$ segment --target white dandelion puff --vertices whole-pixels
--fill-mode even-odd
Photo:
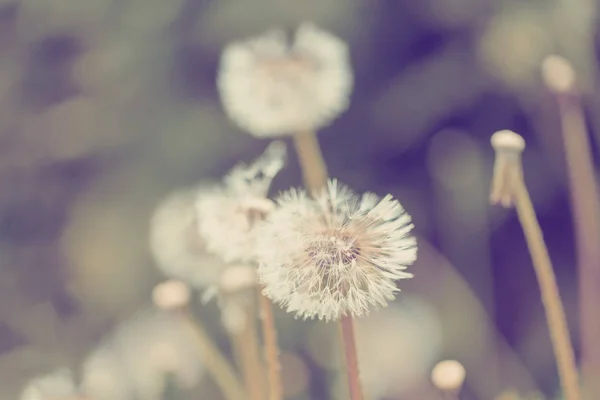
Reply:
[[[169,277],[179,279],[190,284],[195,287],[203,289],[215,284],[218,280],[221,273],[227,266],[220,258],[208,252],[198,229],[198,218],[195,205],[198,189],[194,187],[173,193],[160,203],[153,215],[150,225],[150,249],[159,268]]]
[[[431,366],[440,356],[442,349],[442,328],[439,316],[431,304],[420,298],[408,295],[389,304],[387,308],[371,313],[368,317],[359,319],[355,323],[358,359],[361,370],[361,380],[367,397],[374,399],[411,397],[407,396],[426,381],[431,370]]]
[[[231,119],[257,137],[268,137],[286,135],[308,129],[316,129],[328,124],[342,112],[347,109],[353,81],[347,46],[342,40],[310,23],[303,23],[296,32],[293,44],[288,44],[284,31],[274,30],[250,40],[232,43],[224,49],[217,81],[223,104],[226,111]]]
[[[89,395],[93,400],[128,400],[134,398],[134,389],[131,384],[131,380],[119,354],[117,354],[112,346],[108,344],[102,344],[90,354],[84,363],[82,373],[83,373],[81,386],[85,393]]]
[[[255,243],[256,239],[254,229],[256,222],[262,219],[274,206],[273,202],[267,198],[269,187],[273,179],[283,166],[286,158],[286,148],[282,142],[273,142],[259,158],[253,164],[236,166],[225,179],[223,184],[200,189],[197,194],[196,203],[196,210],[199,222],[198,226],[199,232],[205,243],[207,250],[223,259],[226,263],[246,263],[255,261]]]
[[[191,388],[199,382],[204,372],[202,361],[202,355],[194,343],[194,338],[177,317],[169,313],[158,310],[146,310],[139,313],[121,325],[107,344],[118,358],[123,372],[129,379],[137,398],[151,400],[161,400],[166,384],[166,377],[172,374],[178,387]]]
[[[370,193],[359,196],[334,180],[319,194],[313,198],[301,190],[289,190],[278,199],[278,205],[258,228],[259,279],[265,286],[264,294],[299,317],[335,320],[347,315],[355,317],[365,315],[372,307],[385,306],[397,293],[396,280],[413,277],[405,269],[416,260],[416,239],[409,234],[413,227],[410,217],[397,200],[390,195],[380,198]]]
[[[65,368],[60,368],[46,375],[41,376],[34,379],[24,388],[21,394],[21,400],[43,400],[66,399],[74,399],[78,398],[78,390],[74,381],[73,376],[71,371]]]

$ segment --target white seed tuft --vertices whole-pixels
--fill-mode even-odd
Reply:
[[[120,362],[119,367],[127,377],[135,392],[133,398],[146,399],[161,399],[165,388],[165,376],[171,374],[180,388],[191,388],[199,382],[204,372],[202,353],[195,344],[194,336],[185,325],[180,318],[170,313],[166,313],[160,310],[145,310],[138,313],[120,325],[106,344]]]
[[[182,280],[195,287],[204,289],[215,284],[218,280],[223,270],[227,265],[218,257],[208,253],[205,243],[198,230],[198,217],[195,206],[196,196],[199,189],[195,187],[173,193],[168,196],[159,204],[154,213],[150,225],[150,249],[158,266],[167,276]]]
[[[253,39],[230,44],[224,49],[217,81],[224,107],[230,118],[243,128],[258,137],[269,137],[287,135],[306,129],[316,129],[327,124],[347,108],[353,80],[348,54],[347,45],[338,38],[310,23],[305,23],[296,31],[294,43],[289,46],[283,31],[273,30]]]
[[[256,261],[255,247],[256,237],[254,226],[260,220],[275,206],[267,197],[268,189],[273,179],[285,163],[286,151],[282,142],[273,142],[266,150],[262,156],[249,166],[243,165],[236,166],[225,179],[224,184],[216,185],[198,190],[195,206],[198,218],[198,230],[206,245],[207,250],[223,259],[226,263],[244,263]]]
[[[386,306],[398,290],[395,281],[413,276],[404,270],[415,261],[417,250],[415,238],[409,234],[413,227],[411,219],[397,200],[388,195],[381,199],[374,194],[368,193],[360,197],[334,180],[329,182],[328,187],[312,199],[304,190],[289,190],[278,199],[278,206],[258,228],[259,279],[265,286],[265,295],[300,317],[336,320],[346,315],[359,316],[366,315],[371,307]]]
[[[65,399],[77,398],[78,394],[78,390],[74,382],[73,375],[71,371],[65,368],[60,368],[46,375],[40,376],[30,381],[21,393],[20,400],[35,400],[58,399],[66,398]]]

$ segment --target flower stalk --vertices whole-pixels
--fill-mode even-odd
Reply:
[[[325,188],[327,184],[328,175],[326,165],[314,130],[307,130],[299,132],[294,135],[294,141],[302,172],[305,185],[310,193],[315,193]],[[344,316],[340,321],[340,334],[346,362],[346,370],[351,400],[363,400],[363,393],[360,378],[356,345],[353,321],[351,316]]]
[[[259,314],[262,325],[264,352],[264,356],[267,368],[268,396],[268,400],[279,400],[283,399],[283,386],[281,378],[281,367],[279,359],[279,349],[277,341],[277,332],[275,324],[272,303],[262,292],[262,286],[259,286],[259,292],[258,294],[260,307]]]
[[[598,197],[598,187],[595,176],[591,152],[580,95],[577,89],[575,71],[567,60],[558,56],[548,56],[543,65],[543,73],[547,87],[553,92],[558,108],[564,145],[571,198],[571,205],[575,228],[579,282],[580,331],[582,368],[584,390],[590,393],[600,393],[600,383],[596,377],[600,376],[600,347],[597,343],[600,333],[600,314],[597,310],[600,300],[600,246],[600,201]]]
[[[363,398],[359,372],[358,361],[356,349],[356,344],[354,328],[353,318],[349,316],[345,316],[340,320],[341,336],[343,340],[344,352],[346,360],[346,364],[350,396],[351,400],[362,400]]]
[[[505,207],[515,206],[527,243],[540,289],[563,392],[566,400],[581,400],[581,396],[577,370],[564,310],[550,259],[528,190],[524,182],[521,161],[521,154],[526,145],[522,137],[511,131],[501,131],[494,134],[492,138],[492,144],[496,151],[496,161],[490,199],[492,204],[500,203]]]
[[[311,192],[318,191],[326,187],[328,176],[327,168],[316,136],[316,132],[312,130],[304,130],[296,133],[293,137],[296,150],[300,164],[304,182],[307,189]]]
[[[259,349],[259,344],[256,327],[254,307],[244,308],[243,326],[237,331],[230,332],[230,335],[237,363],[243,377],[244,384],[250,400],[265,400],[264,378],[262,362]]]
[[[184,328],[190,332],[195,340],[204,362],[205,367],[210,375],[222,392],[226,400],[246,400],[246,395],[233,368],[212,340],[200,321],[194,317],[189,305],[191,295],[189,287],[181,281],[171,279],[156,286],[151,294],[154,305],[160,309],[170,313],[180,320]]]
[[[190,311],[186,307],[176,311],[180,317],[185,327],[193,333],[197,344],[203,355],[203,359],[208,372],[219,388],[227,400],[247,400],[246,394],[233,368],[214,343],[200,322],[193,317]]]

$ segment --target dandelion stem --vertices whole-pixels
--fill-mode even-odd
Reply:
[[[236,359],[243,376],[244,383],[250,400],[265,400],[264,378],[264,374],[262,362],[260,354],[256,323],[255,322],[255,307],[249,307],[244,310],[246,312],[244,327],[239,331],[230,333]]]
[[[279,360],[279,349],[277,341],[277,330],[275,324],[272,303],[266,296],[262,294],[262,286],[259,286],[260,319],[262,323],[262,327],[264,350],[264,356],[267,368],[268,396],[268,400],[279,400],[283,399],[283,387],[281,379],[281,368]]]
[[[502,201],[503,205],[507,206],[514,202],[519,220],[522,226],[540,288],[541,294],[554,351],[563,392],[566,400],[581,400],[576,364],[565,315],[552,266],[539,224],[528,191],[524,182],[520,157],[520,153],[524,147],[524,142],[519,150],[496,147],[496,165],[491,198],[493,202]],[[514,136],[510,139],[517,137],[522,141],[519,136],[511,132]]]
[[[189,310],[181,309],[179,314],[186,327],[194,334],[198,347],[202,354],[206,369],[213,379],[227,400],[246,400],[246,395],[242,386],[240,383],[232,366],[213,342],[201,323],[190,314]]]
[[[346,362],[347,373],[350,395],[350,400],[363,400],[363,397],[359,374],[358,361],[356,349],[356,344],[352,317],[348,316],[343,316],[340,322],[341,334],[343,339],[344,351]]]
[[[327,168],[315,132],[311,130],[299,132],[294,135],[294,142],[301,168],[305,185],[310,192],[318,191],[325,187],[327,183],[328,175]]]
[[[305,185],[309,192],[314,193],[325,188],[327,184],[328,174],[325,162],[315,132],[311,130],[299,132],[294,135],[294,141],[302,171]],[[362,388],[359,377],[358,359],[356,349],[356,344],[352,317],[347,316],[340,319],[340,327],[341,337],[346,363],[348,382],[350,392],[351,400],[363,400]]]
[[[552,266],[542,234],[529,194],[519,171],[513,171],[513,183],[516,209],[525,234],[539,284],[547,318],[564,394],[567,400],[577,400],[581,399],[576,366],[565,315]]]
[[[580,312],[582,359],[582,369],[584,381],[584,387],[590,393],[600,393],[600,382],[596,377],[600,376],[600,347],[597,342],[600,335],[600,314],[597,310],[600,300],[600,247],[600,209],[598,195],[598,189],[595,177],[589,141],[581,108],[579,102],[578,96],[566,94],[557,94],[557,97],[561,119],[571,196],[571,201],[575,225],[577,244],[577,252],[579,267],[579,300]]]

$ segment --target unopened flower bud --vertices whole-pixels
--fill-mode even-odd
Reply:
[[[155,287],[152,293],[152,298],[154,303],[159,309],[170,310],[181,308],[187,305],[190,299],[190,289],[186,284],[181,281],[172,279],[159,284]]]
[[[446,391],[452,391],[459,390],[462,386],[465,379],[466,373],[465,369],[462,364],[455,360],[447,360],[437,363],[432,372],[431,378],[434,384],[438,389]]]
[[[574,69],[569,61],[563,57],[556,55],[551,55],[546,57],[542,64],[542,76],[547,87],[551,90],[558,93],[566,93],[572,91],[575,85],[576,78]]]

